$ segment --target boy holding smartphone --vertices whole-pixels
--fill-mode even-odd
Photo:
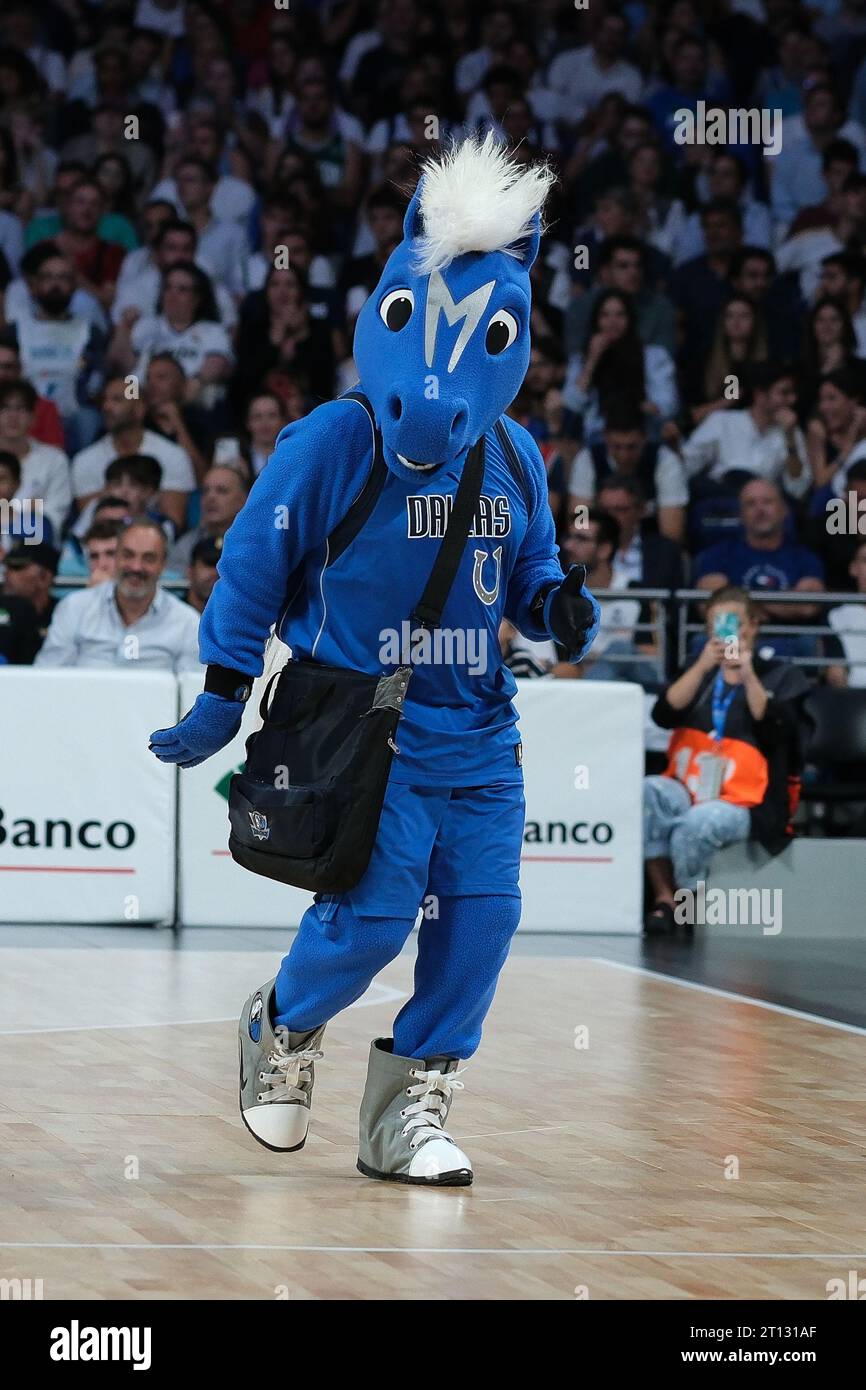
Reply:
[[[675,889],[692,888],[707,877],[713,852],[727,844],[756,838],[772,853],[782,848],[791,834],[790,820],[797,806],[799,760],[799,704],[810,687],[800,668],[761,658],[753,652],[760,625],[760,610],[745,590],[731,586],[716,591],[706,607],[707,640],[697,660],[678,677],[659,698],[651,713],[655,724],[672,730],[665,773],[644,779],[644,854],[653,900],[644,922],[648,933],[666,933],[674,928]]]

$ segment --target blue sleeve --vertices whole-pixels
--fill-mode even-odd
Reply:
[[[698,553],[694,558],[691,578],[694,582],[708,573],[722,573],[728,576],[729,582],[736,582],[730,575],[728,564],[729,554],[727,545],[723,543],[714,545]]]
[[[802,546],[798,548],[798,566],[799,572],[796,582],[805,577],[815,578],[823,582],[825,578],[825,571],[823,563],[819,556],[807,547]]]
[[[278,436],[274,453],[254,484],[247,501],[226,534],[218,569],[218,580],[202,616],[200,626],[200,656],[203,664],[219,664],[254,677],[262,673],[264,643],[285,602],[289,577],[306,555],[325,541],[363,488],[372,463],[372,432],[368,417],[357,401],[333,401],[319,407],[308,416],[287,426]]]
[[[545,466],[537,445],[529,432],[506,416],[504,422],[522,462],[530,509],[527,528],[508,582],[505,604],[505,616],[527,639],[541,641],[550,639],[550,634],[540,621],[533,620],[530,614],[531,605],[543,584],[562,583],[563,572],[558,556],[554,523],[548,500],[548,484]]]

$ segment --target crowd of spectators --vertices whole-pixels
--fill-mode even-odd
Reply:
[[[214,582],[221,541],[284,426],[353,384],[353,322],[396,242],[422,160],[462,134],[491,130],[524,162],[548,159],[558,177],[534,278],[532,362],[512,412],[538,440],[564,562],[581,560],[606,598],[602,637],[582,668],[503,629],[505,658],[519,674],[661,680],[656,610],[627,589],[741,586],[767,595],[768,644],[784,658],[835,657],[823,679],[866,684],[866,608],[854,600],[830,612],[830,645],[791,629],[828,620],[811,595],[827,589],[866,593],[866,556],[853,517],[866,489],[866,0],[646,0],[501,4],[477,0],[2,0],[0,41],[0,661],[103,665],[129,658],[179,668],[194,648],[194,625]],[[681,114],[710,108],[769,112],[775,134],[766,150],[733,127],[726,143],[680,140]],[[803,591],[803,602],[772,603],[781,591]],[[850,502],[844,529],[827,520]]]

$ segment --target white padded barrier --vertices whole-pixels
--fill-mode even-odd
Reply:
[[[171,922],[175,912],[176,773],[158,764],[146,747],[149,731],[176,722],[178,703],[177,679],[170,673],[60,670],[5,666],[0,671],[0,728],[3,732],[0,765],[0,921],[22,923]]]
[[[640,926],[641,864],[641,787],[643,771],[642,692],[636,684],[534,680],[521,683],[518,697],[527,805],[527,822],[521,877],[524,904],[521,931],[636,932]],[[310,894],[261,878],[236,865],[226,850],[228,830],[226,799],[228,778],[243,763],[245,738],[257,724],[258,688],[251,698],[241,733],[226,750],[180,777],[180,920],[186,925],[295,926],[312,899]],[[182,683],[181,706],[188,709],[202,683],[193,675]]]
[[[0,920],[7,922],[168,922],[176,919],[186,926],[288,926],[298,923],[311,895],[261,878],[235,865],[228,853],[227,789],[229,776],[243,763],[245,738],[255,725],[258,690],[250,701],[241,732],[231,746],[198,767],[180,773],[159,763],[146,749],[150,730],[173,724],[200,691],[203,677],[195,672],[178,679],[167,673],[6,668],[0,674],[0,724],[5,734],[0,779]],[[523,931],[636,932],[640,918],[641,866],[642,691],[626,683],[539,680],[521,683],[518,699],[527,799],[527,822],[522,865]]]

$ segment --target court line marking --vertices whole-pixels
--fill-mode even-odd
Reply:
[[[174,1020],[67,1026],[59,1026],[19,1029],[0,1029],[0,1036],[8,1036],[65,1032],[109,1031],[182,1026],[202,1026],[219,1023],[237,1022],[237,1015],[224,1018]],[[369,992],[375,988],[380,992],[375,998],[367,999],[366,995],[348,1007],[353,1008],[369,1007],[392,1002],[406,997],[406,992],[374,981],[371,985]]]
[[[540,1248],[518,1249],[491,1247],[418,1247],[267,1244],[194,1243],[28,1242],[0,1242],[0,1249],[54,1250],[217,1251],[254,1251],[261,1252],[393,1254],[432,1255],[488,1255],[522,1257],[531,1256],[573,1256],[627,1258],[666,1258],[787,1260],[828,1260],[865,1261],[865,1252],[743,1252],[652,1250],[621,1250],[582,1248]]]
[[[587,957],[590,961],[680,986],[709,994],[728,1000],[745,1004],[860,1036],[866,1036],[866,1028],[831,1019],[768,1001],[711,986],[692,980],[674,976],[652,969],[600,957]]]

